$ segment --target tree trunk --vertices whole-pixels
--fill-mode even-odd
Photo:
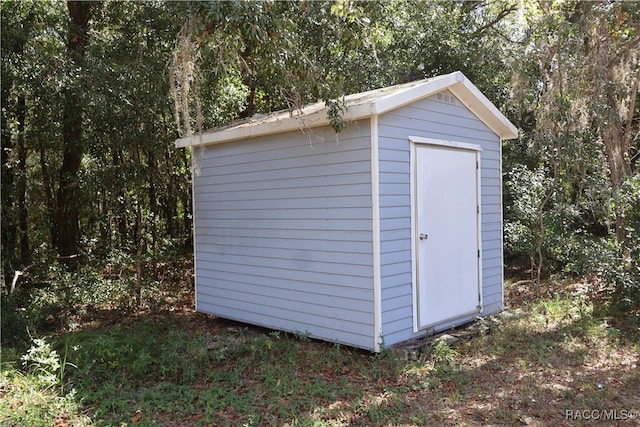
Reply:
[[[640,70],[638,63],[638,54],[633,52],[638,48],[639,39],[634,37],[621,44],[614,35],[605,17],[596,15],[593,19],[594,37],[590,37],[591,45],[587,44],[586,58],[587,62],[595,65],[594,81],[600,82],[596,87],[604,104],[598,113],[600,115],[599,134],[604,144],[606,157],[614,199],[615,232],[618,242],[625,243],[626,239],[625,220],[619,200],[620,192],[624,183],[632,175],[630,155],[633,122]],[[587,4],[588,16],[595,11],[593,4]]]
[[[614,197],[614,205],[616,222],[615,227],[617,241],[623,244],[626,240],[626,235],[624,215],[619,205],[618,196],[623,184],[631,175],[630,149],[631,145],[630,137],[631,119],[625,124],[618,113],[620,101],[610,92],[607,97],[608,106],[611,110],[616,112],[616,114],[610,114],[607,122],[607,126],[601,129],[600,134],[605,146],[606,155]],[[637,82],[634,82],[634,88],[630,96],[628,108],[633,112],[637,90]]]
[[[52,248],[56,245],[55,241],[56,237],[55,202],[53,188],[53,180],[49,173],[49,170],[47,162],[45,148],[41,146],[40,151],[40,163],[42,178],[43,188],[45,199],[45,204],[47,212],[47,217],[50,221],[49,228],[49,235]]]
[[[152,149],[149,149],[147,153],[148,161],[148,173],[147,177],[148,185],[149,202],[151,217],[150,225],[151,229],[151,237],[152,267],[154,280],[157,279],[157,223],[158,211],[156,189],[156,183],[155,174],[159,167],[156,163],[156,157]]]
[[[118,175],[112,177],[112,183],[113,193],[115,196],[111,195],[111,200],[114,200],[113,205],[113,221],[110,221],[111,234],[114,236],[113,241],[114,244],[123,246],[127,244],[128,233],[127,208],[127,202],[128,198],[124,183],[120,181],[122,178]],[[124,171],[125,167],[122,154],[119,148],[114,146],[112,149],[112,164],[115,171]]]
[[[136,190],[135,203],[135,236],[136,254],[135,258],[136,270],[136,283],[135,290],[136,308],[140,308],[142,299],[143,280],[142,275],[142,257],[144,241],[144,234],[141,204],[142,206],[144,198],[142,189],[138,181],[135,185]],[[132,140],[133,157],[136,174],[139,182],[143,180],[144,173],[142,163],[140,146],[137,139]]]
[[[20,259],[22,265],[27,265],[31,255],[28,236],[28,214],[26,205],[27,175],[26,165],[27,151],[25,137],[26,104],[24,95],[20,95],[17,104],[17,118],[18,122],[17,129],[18,133],[17,138],[18,162],[17,164],[18,176],[16,187],[18,210],[18,231],[19,237]]]
[[[142,256],[144,240],[143,239],[143,229],[142,220],[141,203],[139,200],[136,204],[136,215],[135,226],[136,230],[135,234],[136,254],[136,277],[135,294],[136,308],[141,308],[143,282],[142,275]]]
[[[63,160],[59,177],[60,181],[58,190],[56,216],[57,229],[56,244],[61,261],[69,267],[73,267],[74,259],[78,256],[80,232],[79,227],[79,172],[84,149],[82,138],[82,114],[81,87],[80,82],[76,80],[66,89],[63,116]],[[74,1],[68,1],[69,20],[67,46],[67,53],[74,72],[82,68],[88,36],[88,25],[91,14],[92,2]]]
[[[612,126],[602,131],[602,138],[604,142],[612,187],[614,195],[614,205],[616,222],[615,227],[616,238],[620,242],[624,242],[626,233],[625,230],[625,223],[623,214],[620,209],[618,200],[618,195],[623,183],[630,175],[630,164],[627,157],[626,143],[622,138],[622,131]]]

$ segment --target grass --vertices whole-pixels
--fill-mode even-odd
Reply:
[[[0,377],[0,424],[4,426],[41,425],[71,426],[155,425],[184,426],[325,426],[452,425],[588,425],[594,417],[618,417],[608,424],[635,425],[640,421],[631,419],[640,409],[639,331],[637,327],[617,328],[593,314],[593,303],[573,286],[558,284],[547,287],[544,297],[533,298],[525,287],[507,287],[507,303],[516,315],[483,320],[485,332],[451,346],[437,344],[430,353],[411,361],[390,350],[377,354],[289,334],[252,327],[196,313],[189,309],[94,319],[69,332],[52,334],[31,349],[39,347],[38,361],[26,360],[10,349],[3,349],[3,362]]]

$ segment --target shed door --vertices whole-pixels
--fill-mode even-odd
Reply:
[[[480,147],[469,144],[458,144],[452,146],[415,144],[415,193],[416,206],[415,227],[417,295],[418,328],[423,328],[472,314],[480,310],[480,288],[479,271],[480,267],[479,220],[479,152],[468,147]]]

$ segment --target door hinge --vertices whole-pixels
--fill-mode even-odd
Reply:
[[[480,250],[477,251],[478,257],[479,259],[480,257]]]

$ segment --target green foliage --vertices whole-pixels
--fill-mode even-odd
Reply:
[[[495,100],[500,103],[506,98],[505,84],[508,79],[507,70],[499,64],[505,49],[495,38],[495,32],[504,27],[505,17],[515,11],[515,5],[508,2],[481,3],[423,2],[268,2],[202,2],[193,4],[174,53],[172,88],[179,115],[186,131],[200,125],[205,127],[218,119],[227,120],[282,109],[296,109],[309,102],[324,101],[329,108],[328,117],[336,133],[342,129],[340,98],[347,94],[458,70],[462,70]],[[231,82],[238,87],[234,92],[246,94],[245,104],[232,115],[213,117],[205,111],[208,88],[219,88],[222,82]]]
[[[55,219],[56,199],[61,163],[64,92],[73,82],[82,99],[84,151],[79,178],[79,201],[82,256],[92,252],[101,257],[116,248],[133,258],[141,246],[145,260],[158,254],[162,236],[181,239],[181,246],[190,241],[189,159],[184,152],[176,152],[170,143],[175,139],[166,67],[182,18],[175,13],[179,5],[159,2],[127,3],[111,1],[96,3],[93,8],[92,30],[87,47],[82,70],[74,70],[65,45],[68,15],[65,2],[2,2],[2,53],[3,219],[3,273],[8,276],[30,265],[17,246],[18,240],[25,235],[31,249],[30,258],[48,264],[57,261],[53,252],[58,225]],[[24,204],[19,201],[21,192],[15,184],[21,179],[26,180]],[[27,226],[25,233],[14,233],[20,220]],[[19,157],[25,155],[24,172],[17,168]],[[93,259],[79,259],[80,264],[89,265]]]
[[[539,207],[550,184],[549,180],[546,176],[543,168],[539,167],[532,171],[527,166],[520,164],[515,164],[510,170],[506,171],[504,187],[505,197],[505,216],[504,233],[505,237],[504,248],[507,257],[524,256],[528,262],[534,263],[535,251],[538,235]]]
[[[638,246],[638,174],[630,177],[618,192],[613,189],[608,179],[603,153],[598,151],[601,144],[594,136],[583,133],[569,133],[555,139],[551,148],[544,145],[544,141],[532,144],[515,156],[511,152],[519,147],[508,147],[506,168],[504,177],[505,227],[505,256],[515,265],[528,263],[533,267],[537,258],[536,248],[540,247],[545,275],[560,273],[575,276],[589,276],[597,278],[597,285],[604,288],[608,307],[617,312],[638,308],[637,272]],[[615,234],[616,215],[622,215],[625,223],[625,237],[621,241]],[[532,153],[538,157],[540,164],[531,162]],[[552,149],[553,154],[546,151]]]
[[[0,301],[1,305],[0,330],[2,334],[1,341],[3,345],[9,345],[20,349],[24,349],[28,347],[28,340],[27,329],[28,321],[23,310],[20,308],[24,306],[19,300],[17,295],[11,295],[3,292]]]
[[[183,298],[188,298],[193,289],[189,274],[191,263],[181,249],[169,249],[159,254],[154,260],[149,254],[140,268],[146,277],[144,290],[138,295],[135,260],[126,252],[113,250],[105,259],[92,258],[92,265],[83,267],[73,273],[54,263],[43,270],[33,268],[20,278],[13,294],[6,293],[2,294],[2,344],[26,350],[30,344],[30,335],[37,335],[54,330],[76,330],[83,319],[104,316],[110,313],[127,313],[143,310],[154,312],[161,312],[172,307]]]
[[[34,339],[33,345],[22,358],[22,363],[26,370],[40,380],[44,387],[51,387],[61,382],[60,374],[64,372],[61,368],[60,357],[55,350],[52,349],[49,343],[42,339]]]
[[[542,267],[543,276],[560,273],[574,276],[593,277],[594,287],[603,289],[607,307],[614,312],[637,309],[637,212],[637,190],[633,189],[639,173],[637,160],[638,140],[637,54],[639,43],[637,32],[640,9],[634,4],[558,2],[529,4],[521,9],[525,30],[520,37],[526,48],[514,57],[511,104],[522,131],[520,140],[505,144],[505,250],[509,260],[528,268]]]
[[[457,351],[453,349],[443,341],[438,341],[435,345],[432,350],[434,363],[437,369],[442,369],[447,371],[451,369],[455,368],[456,364]]]
[[[66,343],[72,349],[68,357],[80,366],[74,380],[83,391],[85,403],[93,408],[96,419],[107,419],[111,422],[126,422],[126,409],[135,401],[139,402],[137,407],[150,416],[155,412],[171,412],[175,418],[187,417],[200,412],[209,423],[220,410],[247,411],[240,419],[252,418],[266,422],[270,416],[286,417],[317,397],[333,395],[324,382],[316,381],[305,385],[295,369],[304,357],[298,342],[281,333],[264,334],[252,332],[247,329],[232,330],[215,337],[215,346],[210,345],[211,336],[197,336],[181,328],[178,319],[160,319],[113,327],[109,332],[82,332],[69,337]],[[297,398],[288,409],[275,410],[273,414],[250,413],[250,409],[257,398],[263,403],[276,402],[305,386],[306,391],[302,394],[296,393]],[[251,384],[259,384],[271,390],[268,395],[247,387]],[[211,382],[209,386],[198,391],[193,385],[202,381]],[[192,403],[175,406],[176,401]]]
[[[618,203],[625,214],[626,224],[626,234],[624,242],[611,238],[599,244],[591,254],[590,272],[597,275],[602,281],[604,301],[604,306],[615,316],[623,318],[629,317],[637,320],[637,315],[640,311],[640,173],[626,181],[621,191],[618,195],[619,199]]]

